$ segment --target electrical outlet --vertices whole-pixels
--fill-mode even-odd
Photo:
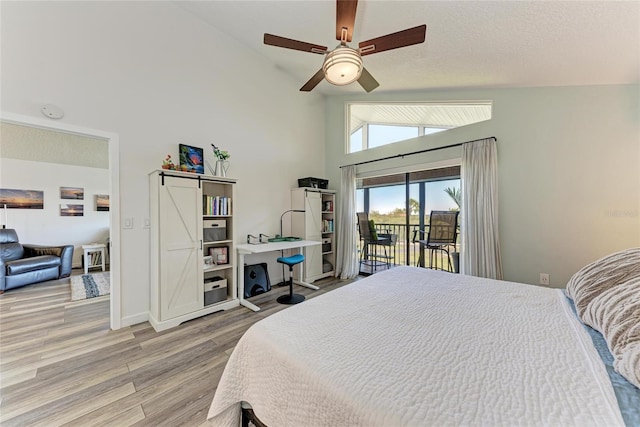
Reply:
[[[549,274],[545,273],[540,273],[539,282],[542,285],[549,285]]]

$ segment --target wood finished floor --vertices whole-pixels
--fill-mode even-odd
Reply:
[[[274,287],[271,292],[251,298],[262,310],[255,313],[243,307],[216,313],[184,323],[178,327],[157,334],[148,322],[112,331],[109,327],[109,298],[105,297],[79,302],[70,302],[69,279],[21,287],[0,295],[0,426],[209,426],[206,415],[218,382],[229,356],[240,337],[253,323],[287,307],[276,302],[277,296],[288,292],[288,287]],[[334,279],[324,279],[315,283],[322,288],[317,291],[295,286],[295,292],[311,298],[349,283]]]

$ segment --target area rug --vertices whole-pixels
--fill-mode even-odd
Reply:
[[[71,292],[71,301],[75,301],[97,297],[110,294],[110,272],[98,272],[100,273],[86,274],[78,276],[73,276],[70,278]]]

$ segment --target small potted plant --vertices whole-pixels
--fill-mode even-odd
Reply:
[[[168,154],[166,158],[163,160],[162,169],[173,170],[175,170],[175,165],[173,162],[170,154]]]
[[[228,151],[222,150],[213,144],[211,144],[211,145],[213,149],[214,156],[216,157],[216,160],[220,160],[225,161],[229,159],[230,155]]]
[[[211,144],[215,158],[216,158],[214,174],[216,176],[227,177],[227,172],[229,165],[229,161],[230,155],[228,151],[222,150],[213,144]]]

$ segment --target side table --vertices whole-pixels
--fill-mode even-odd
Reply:
[[[93,243],[95,244],[81,245],[84,252],[84,274],[88,274],[89,268],[100,267],[105,271],[105,266],[106,244]]]

